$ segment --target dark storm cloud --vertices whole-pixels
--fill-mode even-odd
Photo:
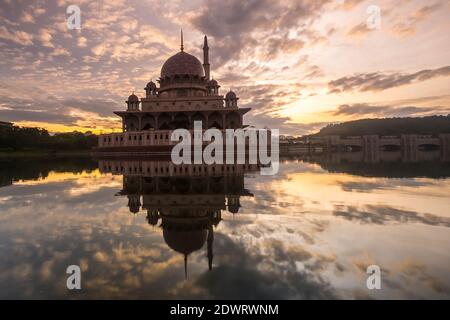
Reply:
[[[446,66],[438,69],[428,69],[419,71],[414,73],[406,74],[398,73],[386,74],[378,72],[370,73],[362,73],[340,78],[332,81],[328,83],[330,93],[338,93],[352,91],[359,91],[363,92],[370,91],[381,91],[418,82],[425,81],[437,77],[450,76],[450,66]]]
[[[215,41],[214,56],[216,65],[222,65],[230,60],[238,59],[241,54],[253,53],[255,47],[262,45],[267,50],[264,55],[268,59],[273,58],[279,51],[288,50],[299,50],[303,45],[303,41],[299,39],[289,39],[286,35],[288,30],[303,27],[311,21],[329,1],[325,0],[315,1],[286,1],[254,0],[246,1],[234,0],[228,1],[214,0],[209,2],[200,12],[191,18],[191,23],[199,30],[214,37]],[[267,30],[277,31],[271,36],[267,36]],[[280,38],[279,34],[284,34]],[[261,37],[264,32],[265,36]]]
[[[337,116],[368,116],[366,115],[385,117],[398,117],[415,116],[433,114],[446,114],[450,111],[450,107],[439,107],[439,106],[432,108],[427,107],[405,106],[380,106],[363,103],[358,103],[356,104],[349,104],[341,105],[335,110],[330,112],[332,115]]]

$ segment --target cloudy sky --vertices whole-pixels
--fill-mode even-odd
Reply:
[[[127,96],[134,90],[140,96],[144,95],[143,87],[151,79],[157,79],[164,61],[179,50],[179,33],[182,26],[185,36],[185,50],[201,58],[202,37],[205,33],[209,38],[212,75],[222,85],[222,93],[231,88],[239,95],[241,106],[253,107],[253,111],[246,117],[246,122],[259,127],[279,128],[284,133],[299,135],[312,132],[326,124],[367,117],[418,116],[450,113],[450,0],[417,1],[413,0],[334,0],[246,0],[164,0],[111,0],[99,1],[77,0],[50,0],[46,1],[2,0],[0,4],[0,120],[12,121],[19,125],[44,127],[53,132],[74,130],[104,132],[120,128],[120,121],[111,111],[124,109]],[[81,30],[68,30],[66,22],[68,15],[65,11],[69,5],[77,5],[81,10]],[[380,9],[379,28],[371,10],[374,6]]]

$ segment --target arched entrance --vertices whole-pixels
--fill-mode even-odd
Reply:
[[[221,114],[217,112],[213,112],[213,113],[209,115],[208,120],[208,128],[212,128],[223,129],[223,121],[222,116]]]

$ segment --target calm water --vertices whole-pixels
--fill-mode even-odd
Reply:
[[[368,163],[335,155],[326,159],[285,160],[276,176],[264,177],[250,168],[220,169],[206,174],[201,168],[175,169],[167,163],[151,161],[98,161],[87,159],[0,162],[0,298],[189,298],[287,299],[370,298],[450,298],[450,164],[437,161],[406,163],[399,161]],[[82,272],[82,291],[76,292],[66,290],[66,267],[73,264],[80,265]],[[371,291],[366,288],[366,267],[373,263],[382,268],[382,289]]]

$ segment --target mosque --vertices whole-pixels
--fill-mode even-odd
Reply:
[[[259,170],[259,164],[239,164],[231,165],[211,164],[176,165],[166,157],[177,143],[170,140],[173,129],[187,129],[193,133],[194,121],[202,121],[203,130],[214,128],[221,130],[247,128],[243,123],[243,116],[251,109],[238,107],[239,99],[232,90],[221,96],[219,83],[211,78],[210,69],[208,38],[204,36],[203,55],[203,65],[196,57],[184,51],[183,36],[182,32],[180,51],[168,59],[162,66],[160,76],[156,82],[150,81],[145,88],[145,97],[140,98],[133,93],[127,98],[125,110],[113,112],[122,119],[122,132],[100,135],[98,147],[93,150],[93,154],[99,157],[99,167],[102,172],[123,175],[123,188],[118,195],[127,196],[129,212],[136,214],[145,211],[148,223],[161,228],[164,241],[170,248],[184,257],[186,276],[188,256],[206,246],[206,254],[210,271],[213,264],[213,252],[214,230],[222,219],[222,212],[227,211],[235,215],[240,209],[240,196],[252,196],[244,187],[244,173]]]
[[[123,188],[117,195],[127,197],[127,208],[133,214],[145,213],[148,224],[162,229],[162,237],[169,248],[184,257],[185,276],[187,277],[188,256],[196,252],[201,252],[205,246],[208,269],[212,270],[213,262],[214,230],[222,220],[222,212],[227,211],[232,214],[237,214],[241,206],[240,201],[241,197],[254,197],[245,187],[244,182],[245,174],[258,170],[258,165],[222,165],[218,164],[210,165],[203,164],[197,165],[175,165],[171,161],[142,159],[129,159],[107,159],[99,160],[99,168],[102,173],[110,173],[123,176]]]
[[[221,96],[219,83],[211,77],[209,57],[209,49],[207,36],[204,37],[203,54],[203,64],[194,56],[184,51],[183,34],[181,32],[181,44],[180,51],[171,57],[163,64],[157,84],[151,80],[145,87],[145,97],[140,98],[133,93],[128,98],[126,102],[126,110],[113,112],[122,119],[122,133],[100,134],[98,147],[94,149],[94,153],[117,155],[123,153],[152,154],[156,153],[169,152],[177,142],[170,141],[171,132],[176,129],[194,130],[194,121],[202,121],[203,129],[216,128],[221,130],[245,128],[243,117],[251,108],[241,108],[237,105],[239,99],[232,90]]]

